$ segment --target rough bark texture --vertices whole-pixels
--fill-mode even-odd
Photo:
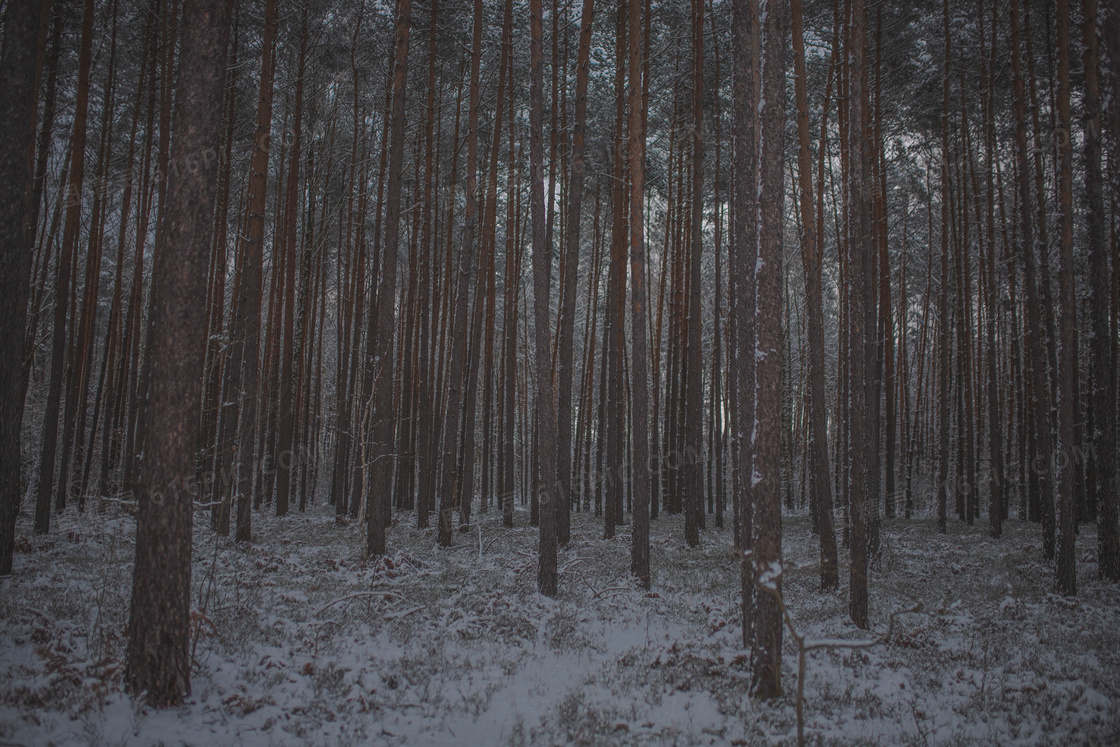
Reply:
[[[451,329],[452,334],[443,420],[443,433],[440,441],[442,452],[439,528],[438,541],[442,546],[450,546],[455,515],[458,502],[463,499],[463,487],[456,484],[455,462],[459,451],[459,427],[463,394],[464,369],[467,352],[469,293],[476,253],[475,235],[478,218],[477,151],[477,133],[479,118],[479,70],[481,51],[482,4],[480,0],[475,0],[469,99],[467,142],[466,209],[459,258],[454,270],[457,279]]]
[[[277,515],[281,516],[287,513],[291,495],[293,474],[297,460],[294,453],[296,420],[296,342],[295,317],[297,312],[295,289],[298,236],[297,231],[299,207],[304,87],[308,40],[308,4],[301,11],[300,36],[294,110],[292,116],[292,139],[286,188],[286,198],[284,238],[286,245],[282,270],[284,274],[283,323],[280,369],[280,384],[276,455],[277,476],[275,502]]]
[[[629,84],[629,150],[630,184],[629,205],[630,291],[632,336],[632,369],[631,414],[633,527],[631,553],[631,572],[645,590],[650,588],[649,514],[650,510],[649,427],[647,296],[645,272],[646,265],[644,231],[644,171],[645,149],[644,112],[642,94],[642,38],[637,32],[641,21],[641,5],[635,0],[628,5],[630,30],[628,49]],[[699,509],[700,503],[699,492],[694,498]]]
[[[582,205],[584,178],[584,154],[590,50],[595,0],[583,0],[579,45],[577,54],[575,100],[575,117],[572,135],[571,172],[568,184],[567,225],[565,232],[565,255],[559,330],[557,378],[558,396],[557,412],[558,432],[558,474],[561,484],[560,531],[559,542],[566,545],[570,536],[570,506],[573,498],[572,441],[573,426],[572,403],[576,299],[579,274]]]
[[[1102,436],[1097,445],[1099,574],[1104,578],[1120,582],[1120,530],[1118,526],[1118,508],[1115,428],[1117,409],[1115,388],[1117,371],[1114,330],[1110,331],[1108,315],[1110,292],[1107,282],[1097,287],[1097,274],[1105,282],[1106,273],[1098,273],[1096,267],[1103,261],[1107,266],[1108,248],[1103,242],[1091,249],[1093,281],[1094,346],[1093,351],[1094,386],[1102,386],[1100,400],[1094,390],[1093,406],[1097,414],[1096,429]],[[1114,0],[1101,3],[1099,16],[1101,110],[1100,119],[1103,144],[1111,165],[1120,160],[1120,3]],[[1114,208],[1120,192],[1120,168],[1110,168],[1108,178],[1113,201],[1111,233],[1113,243],[1120,234],[1120,213]],[[1118,268],[1114,266],[1107,276],[1115,279]],[[1097,257],[1098,246],[1104,256]],[[1100,313],[1100,323],[1095,317]]]
[[[938,346],[939,396],[937,480],[938,499],[937,518],[939,532],[947,532],[950,392],[949,387],[949,239],[949,210],[948,193],[950,189],[949,170],[949,108],[950,94],[949,71],[951,44],[948,0],[944,1],[943,8],[944,51],[944,68],[942,76],[941,190],[940,263],[940,292],[938,296],[938,323],[939,341]]]
[[[700,313],[702,240],[703,234],[704,135],[703,130],[704,0],[692,0],[693,79],[692,84],[692,158],[691,211],[689,245],[687,329],[684,354],[686,390],[684,394],[684,447],[681,482],[685,515],[685,540],[692,547],[699,545],[699,531],[703,522],[703,459],[702,346]]]
[[[753,648],[755,635],[755,599],[754,567],[751,561],[753,514],[751,479],[751,451],[749,437],[754,425],[754,345],[753,322],[754,300],[754,268],[757,257],[757,234],[754,227],[758,212],[757,185],[757,159],[755,121],[758,6],[756,0],[737,0],[733,6],[732,35],[734,132],[735,144],[733,171],[735,204],[729,253],[729,298],[731,317],[731,358],[733,486],[734,504],[737,510],[738,547],[741,551],[741,585],[743,616],[743,643],[745,648]]]
[[[868,503],[877,499],[873,489],[877,481],[871,471],[876,453],[874,411],[870,400],[876,390],[874,376],[876,357],[875,331],[877,322],[874,292],[874,255],[870,232],[870,181],[867,139],[867,115],[864,95],[866,56],[866,5],[864,0],[852,0],[848,47],[848,110],[849,114],[848,137],[848,209],[847,216],[850,298],[848,327],[850,336],[849,363],[849,490],[851,533],[849,612],[854,623],[861,628],[869,628],[867,579],[868,567]]]
[[[1078,373],[1075,336],[1076,318],[1073,247],[1072,152],[1072,141],[1068,134],[1058,138],[1058,198],[1060,337],[1058,380],[1058,450],[1053,457],[1058,480],[1057,500],[1058,518],[1056,544],[1056,585],[1059,593],[1071,595],[1076,594],[1075,522],[1075,474],[1078,468],[1072,463],[1073,448],[1079,446],[1074,439],[1074,423],[1078,416],[1074,380]],[[1057,95],[1059,132],[1071,133],[1070,88],[1070,16],[1069,0],[1057,0],[1058,88]]]
[[[246,205],[245,234],[240,243],[242,274],[236,290],[235,307],[231,337],[233,344],[226,383],[226,400],[240,399],[239,414],[230,413],[229,418],[237,418],[237,436],[233,443],[223,446],[225,468],[220,474],[234,474],[236,494],[236,541],[251,542],[251,484],[256,465],[251,460],[258,401],[258,372],[260,356],[260,340],[264,221],[268,161],[271,144],[271,126],[275,69],[274,50],[277,16],[276,0],[266,0],[262,47],[262,64]]]
[[[194,473],[194,444],[199,415],[205,347],[206,286],[217,181],[217,158],[205,159],[202,154],[217,152],[220,137],[224,74],[231,9],[230,0],[199,0],[185,6],[182,57],[173,122],[174,135],[171,162],[178,176],[169,182],[166,208],[160,228],[165,248],[154,263],[151,318],[151,385],[147,415],[151,420],[139,482],[136,550],[125,675],[127,688],[157,707],[178,705],[190,690],[189,625],[192,497],[187,484]]]
[[[0,379],[0,576],[11,574],[16,520],[21,496],[21,429],[24,400],[24,337],[35,224],[25,220],[30,212],[31,170],[29,159],[35,120],[34,84],[37,40],[41,11],[49,14],[50,6],[37,0],[17,0],[6,5],[3,21],[3,48],[0,54],[0,367],[5,373]]]
[[[549,298],[550,294],[551,252],[546,235],[544,196],[544,160],[542,110],[543,86],[542,39],[543,30],[541,0],[530,0],[530,200],[532,232],[534,305],[534,351],[539,475],[540,530],[539,538],[538,590],[546,596],[555,597],[557,593],[557,505],[559,501],[556,458],[556,414],[551,359]]]
[[[1030,410],[1033,426],[1032,478],[1037,481],[1043,515],[1044,553],[1048,547],[1052,548],[1053,506],[1054,495],[1050,465],[1054,457],[1050,424],[1050,389],[1047,383],[1043,325],[1040,311],[1031,192],[1031,171],[1027,156],[1027,110],[1022,67],[1020,57],[1019,0],[1011,0],[1010,4],[1014,115],[1016,120],[1016,152],[1019,168],[1020,249],[1022,253],[1027,317],[1026,334],[1028,347],[1029,387],[1032,400]],[[1048,543],[1045,536],[1049,531],[1051,539]]]
[[[798,165],[802,232],[801,238],[805,291],[809,408],[807,428],[810,490],[816,528],[820,538],[821,570],[821,589],[828,590],[838,586],[838,563],[833,514],[832,495],[828,457],[823,318],[823,304],[821,282],[822,253],[816,228],[812,187],[812,157],[809,141],[809,120],[801,0],[790,0],[796,82],[795,88],[799,145]]]
[[[773,698],[781,696],[781,657],[783,622],[781,608],[776,596],[762,589],[782,593],[781,522],[782,341],[783,215],[784,200],[785,48],[787,5],[784,1],[764,0],[760,2],[761,32],[759,75],[760,81],[758,167],[758,193],[761,206],[758,223],[758,258],[755,266],[754,351],[755,425],[750,437],[752,453],[751,480],[754,503],[752,550],[754,581],[759,590],[756,594],[752,684],[756,697]]]
[[[81,220],[82,193],[85,170],[85,150],[87,134],[90,66],[95,7],[93,0],[86,0],[84,7],[70,159],[63,241],[55,285],[54,327],[52,334],[50,379],[43,424],[43,434],[38,473],[39,481],[36,494],[35,532],[42,535],[49,531],[52,494],[56,496],[56,509],[65,508],[66,477],[64,469],[59,479],[60,487],[56,492],[54,480],[55,459],[58,443],[58,424],[63,385],[64,359],[67,346],[66,331],[71,291],[71,276],[74,265]]]
[[[393,485],[394,436],[393,399],[394,371],[394,337],[396,325],[396,279],[397,275],[405,121],[405,92],[411,13],[411,0],[399,0],[392,84],[393,88],[388,161],[384,242],[381,249],[380,282],[376,299],[376,335],[374,352],[367,364],[373,367],[374,386],[368,469],[369,479],[366,500],[367,538],[365,554],[369,557],[385,554],[385,526]]]

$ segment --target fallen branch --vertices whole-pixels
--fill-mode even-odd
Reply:
[[[797,738],[799,747],[805,745],[803,709],[805,676],[808,652],[820,649],[863,649],[886,643],[890,640],[896,619],[899,615],[921,612],[923,605],[919,602],[910,608],[897,610],[889,614],[887,631],[881,636],[866,640],[825,639],[815,640],[807,640],[798,633],[783,596],[774,583],[768,579],[764,581],[754,578],[754,583],[758,588],[774,597],[778,603],[785,624],[798,649],[799,658],[798,663],[797,688],[795,705],[797,722]]]
[[[425,608],[421,606],[415,606],[406,610],[394,612],[384,615],[383,619],[388,620],[394,620],[403,618],[421,610]]]
[[[40,617],[49,624],[56,626],[57,622],[53,617],[42,611],[32,607],[24,605],[23,609],[35,616]]]
[[[405,597],[394,591],[366,591],[352,594],[339,598],[325,605],[315,613],[316,618],[328,609],[336,605],[357,599],[374,597],[394,596],[404,601]]]
[[[138,501],[135,499],[124,499],[107,496],[100,496],[99,500],[104,503],[110,503],[120,505],[134,510],[138,505]]]
[[[563,573],[576,565],[584,560],[584,558],[578,557],[571,559],[566,563],[559,569],[558,573]]]

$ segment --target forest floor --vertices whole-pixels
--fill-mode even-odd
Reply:
[[[361,562],[362,527],[337,527],[329,506],[282,518],[254,516],[256,545],[241,547],[211,531],[203,512],[196,515],[192,608],[194,669],[191,694],[182,708],[152,711],[122,693],[121,675],[134,551],[134,520],[119,510],[61,517],[53,534],[35,538],[21,519],[14,576],[0,581],[0,744],[248,744],[795,744],[797,650],[787,633],[783,662],[784,697],[764,704],[747,697],[747,659],[741,646],[739,569],[729,529],[704,531],[699,549],[684,546],[682,518],[663,516],[652,524],[652,593],[641,592],[629,579],[629,526],[607,541],[595,516],[574,513],[572,542],[560,554],[560,594],[554,601],[536,593],[536,532],[519,509],[515,529],[504,529],[493,510],[445,551],[405,513],[387,534],[392,555],[373,563]],[[847,618],[846,571],[838,592],[818,592],[817,546],[804,516],[784,520],[785,599],[800,632],[811,638],[863,640],[884,633],[890,612],[922,603],[923,612],[900,615],[889,643],[858,650],[820,650],[809,654],[804,706],[809,744],[1116,744],[1120,734],[1120,587],[1097,581],[1095,527],[1085,526],[1077,540],[1079,597],[1055,596],[1036,526],[1010,520],[1000,541],[987,539],[985,521],[969,527],[955,521],[943,536],[928,519],[884,522],[882,559],[873,567],[870,586],[873,633],[855,629]]]

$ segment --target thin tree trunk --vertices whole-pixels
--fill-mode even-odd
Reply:
[[[251,542],[252,474],[257,471],[251,462],[259,396],[258,371],[260,360],[260,343],[264,218],[273,100],[275,53],[274,47],[278,12],[275,0],[266,0],[262,43],[262,63],[253,151],[251,159],[245,217],[246,231],[240,247],[242,267],[241,279],[236,290],[235,309],[231,338],[235,347],[231,354],[231,369],[227,379],[226,400],[240,399],[240,411],[236,438],[222,474],[234,474],[236,482],[236,542]],[[242,474],[247,467],[249,474]]]
[[[636,0],[630,0],[628,7],[630,32],[628,39],[629,89],[629,138],[628,149],[630,173],[629,214],[630,280],[631,322],[633,339],[632,366],[632,412],[631,416],[633,523],[631,554],[631,571],[643,589],[650,589],[649,513],[650,509],[648,356],[648,340],[646,300],[644,217],[645,118],[641,88],[642,40],[638,33],[641,20],[641,7]],[[702,493],[697,493],[695,500],[698,509]],[[702,26],[702,11],[698,20]]]
[[[77,252],[78,232],[80,228],[87,128],[90,68],[95,5],[94,0],[85,0],[84,7],[72,136],[65,223],[61,253],[55,284],[54,328],[52,334],[50,380],[45,409],[39,466],[37,472],[39,481],[36,495],[35,532],[42,535],[49,532],[52,494],[56,494],[55,510],[64,509],[66,476],[63,472],[59,478],[62,489],[55,491],[55,459],[58,443],[58,424],[62,394],[66,351],[67,313],[73,291],[71,277]]]
[[[848,106],[849,114],[848,137],[849,149],[848,180],[849,202],[847,215],[850,301],[848,327],[850,331],[849,370],[849,488],[851,520],[850,592],[849,611],[853,622],[860,628],[869,628],[867,579],[868,569],[868,518],[870,502],[875,501],[874,453],[878,450],[874,437],[876,431],[872,398],[876,392],[874,370],[876,359],[875,331],[876,327],[874,276],[874,255],[870,232],[870,186],[866,99],[864,92],[866,80],[866,6],[864,0],[852,0],[848,44]]]
[[[308,7],[306,3],[301,12],[297,74],[287,186],[284,239],[287,243],[284,256],[283,326],[280,364],[279,415],[276,456],[277,460],[276,512],[279,517],[285,515],[289,508],[295,459],[293,448],[295,443],[296,395],[295,366],[296,362],[295,331],[296,299],[295,294],[299,187],[300,181],[304,84],[308,41]]]
[[[754,427],[751,434],[751,487],[754,503],[751,541],[753,582],[758,588],[752,613],[755,618],[752,687],[756,698],[778,698],[781,694],[781,659],[783,619],[777,596],[782,593],[781,448],[782,304],[783,251],[782,242],[784,192],[785,66],[786,4],[765,0],[759,4],[762,23],[759,51],[759,130],[757,191],[760,207],[758,223],[758,257],[755,267],[754,344]]]
[[[380,251],[380,280],[377,294],[376,321],[373,338],[367,343],[374,348],[367,365],[372,367],[374,386],[370,433],[372,440],[369,456],[366,508],[367,535],[365,553],[368,558],[385,554],[385,530],[393,487],[394,443],[393,391],[394,385],[394,337],[396,325],[396,290],[401,204],[401,182],[405,128],[405,98],[409,37],[411,25],[411,0],[399,0],[397,15],[390,134],[388,146],[388,180],[387,184],[384,243]]]
[[[691,208],[689,245],[687,330],[684,354],[687,373],[683,402],[685,410],[682,488],[685,513],[685,538],[688,546],[699,546],[699,531],[703,522],[703,485],[702,456],[703,451],[702,346],[700,313],[702,240],[703,236],[704,134],[703,130],[704,70],[704,0],[692,0],[692,53],[693,57],[692,104],[692,119]]]
[[[949,327],[949,204],[950,178],[949,113],[950,95],[949,68],[951,57],[950,21],[948,0],[943,0],[944,68],[942,75],[941,148],[941,220],[940,235],[941,253],[938,332],[939,368],[939,398],[940,404],[937,490],[938,494],[937,518],[939,532],[947,532],[949,445],[950,391],[949,370],[949,342],[951,334]]]
[[[1075,440],[1075,422],[1078,418],[1075,380],[1078,375],[1073,245],[1072,157],[1070,98],[1070,17],[1069,0],[1057,0],[1058,91],[1058,132],[1068,133],[1058,144],[1059,200],[1059,262],[1060,344],[1058,379],[1058,442],[1053,461],[1058,480],[1056,503],[1058,511],[1056,567],[1056,588],[1060,594],[1075,595],[1077,590],[1075,545],[1076,519],[1075,473],[1077,468],[1072,457],[1074,447],[1081,447]]]
[[[1023,75],[1020,55],[1019,0],[1010,0],[1011,46],[1014,112],[1016,121],[1016,151],[1019,168],[1019,202],[1025,297],[1027,317],[1028,362],[1033,430],[1031,461],[1035,464],[1040,456],[1044,469],[1031,469],[1031,479],[1037,481],[1042,513],[1044,557],[1052,559],[1054,551],[1054,490],[1048,465],[1054,457],[1050,425],[1050,389],[1046,380],[1046,358],[1043,349],[1044,331],[1041,317],[1034,244],[1034,226],[1032,222],[1031,177],[1030,165],[1027,158],[1027,114]]]
[[[477,148],[479,119],[479,76],[483,12],[481,0],[475,0],[473,10],[474,15],[468,115],[467,142],[466,210],[459,254],[454,271],[457,276],[450,332],[450,354],[448,359],[445,407],[443,413],[443,430],[441,442],[439,545],[451,546],[454,515],[466,495],[465,486],[456,483],[456,461],[460,446],[460,422],[467,361],[469,293],[477,256],[478,190]]]
[[[556,412],[552,374],[549,323],[551,315],[549,311],[551,248],[547,243],[546,220],[544,200],[544,159],[542,110],[543,86],[542,38],[543,32],[541,0],[530,0],[530,205],[532,228],[534,305],[534,351],[538,448],[536,452],[539,463],[539,499],[541,515],[539,541],[538,592],[554,598],[557,594],[557,511],[560,498],[556,459]]]
[[[984,91],[986,172],[987,210],[985,291],[987,308],[986,329],[986,340],[988,347],[988,416],[990,465],[991,477],[989,481],[989,534],[994,538],[1001,537],[1003,512],[1005,508],[1007,491],[1003,459],[1003,434],[1000,420],[999,357],[996,345],[997,312],[999,308],[995,257],[994,190],[994,163],[997,156],[995,149],[994,98],[992,91],[994,76],[994,62],[995,6],[993,2],[992,27],[993,38],[987,68],[982,68],[982,78]],[[983,31],[984,12],[980,7],[980,26]]]
[[[1115,2],[1103,2],[1099,12],[1100,74],[1095,75],[1092,57],[1095,50],[1091,43],[1087,43],[1086,83],[1089,94],[1085,103],[1086,129],[1087,188],[1089,200],[1089,221],[1093,334],[1091,353],[1094,380],[1093,407],[1096,414],[1095,432],[1098,515],[1098,574],[1102,578],[1120,582],[1120,532],[1117,521],[1118,509],[1116,465],[1116,331],[1110,324],[1110,290],[1107,278],[1117,279],[1120,268],[1113,253],[1111,273],[1106,271],[1110,253],[1105,243],[1106,233],[1110,233],[1114,252],[1120,232],[1120,216],[1115,203],[1120,199],[1120,169],[1110,168],[1108,176],[1112,196],[1111,231],[1106,231],[1103,198],[1099,205],[1102,215],[1095,217],[1095,191],[1104,185],[1093,186],[1093,168],[1100,169],[1100,148],[1104,145],[1111,165],[1120,157],[1120,9]],[[1096,131],[1103,134],[1103,138],[1092,138],[1093,120],[1092,84],[1099,81],[1100,87],[1098,101],[1108,103],[1100,108]],[[1092,4],[1091,0],[1083,5],[1086,18],[1092,18]],[[1093,31],[1091,24],[1086,23],[1086,35]],[[1098,149],[1094,157],[1092,149],[1094,143]],[[1102,226],[1097,229],[1094,220],[1099,220]]]
[[[819,243],[814,210],[812,186],[812,157],[809,140],[809,119],[801,0],[790,0],[796,82],[797,120],[799,140],[799,182],[802,217],[802,257],[805,280],[805,294],[809,398],[808,449],[811,498],[815,513],[815,523],[820,536],[821,590],[834,589],[838,583],[838,564],[833,515],[828,456],[822,291],[821,286],[822,251]],[[823,150],[826,146],[822,139],[820,146]]]
[[[758,211],[757,187],[758,157],[755,118],[757,95],[756,85],[758,8],[757,0],[736,0],[733,5],[732,34],[734,125],[733,135],[735,144],[733,170],[735,205],[729,254],[729,296],[731,323],[730,363],[731,367],[733,476],[735,504],[737,508],[743,621],[743,646],[753,651],[756,636],[755,571],[751,558],[753,547],[753,525],[752,446],[748,439],[755,425],[754,402],[754,327],[748,317],[755,309],[754,269],[758,251],[756,225]]]
[[[576,302],[579,268],[584,170],[584,158],[590,49],[594,11],[594,0],[583,0],[579,43],[576,68],[575,118],[572,136],[571,164],[566,211],[564,281],[561,285],[561,314],[558,335],[557,471],[560,482],[560,504],[558,514],[558,543],[566,546],[570,538],[570,510],[573,491],[572,450],[573,446],[572,397],[574,370],[574,347]]]
[[[516,229],[516,208],[520,200],[515,157],[514,81],[513,51],[511,32],[512,0],[506,0],[503,27],[503,50],[507,57],[507,68],[510,74],[509,89],[509,128],[507,190],[506,251],[506,263],[504,277],[504,292],[501,412],[499,431],[499,499],[502,503],[504,527],[512,527],[516,492],[516,457],[515,440],[517,416],[516,411],[517,372],[516,355],[518,308],[518,292],[520,287],[521,267],[520,245]]]

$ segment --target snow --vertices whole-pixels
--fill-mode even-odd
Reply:
[[[662,515],[651,527],[652,592],[645,593],[629,579],[629,526],[605,541],[598,517],[574,513],[572,543],[560,552],[560,596],[553,601],[535,593],[536,533],[518,509],[515,529],[505,529],[493,510],[449,549],[437,549],[433,530],[416,530],[414,515],[404,513],[387,534],[391,556],[371,563],[361,561],[362,526],[336,526],[329,506],[286,517],[254,516],[257,544],[246,549],[213,534],[205,511],[195,517],[193,691],[182,708],[154,712],[123,693],[121,679],[133,557],[133,521],[116,505],[103,514],[63,515],[50,537],[31,537],[29,517],[21,518],[14,576],[0,581],[0,744],[362,744],[793,744],[797,647],[785,636],[782,697],[765,704],[748,697],[750,655],[741,648],[739,560],[728,529],[707,529],[697,550],[684,545],[682,517]],[[1103,743],[1120,733],[1120,632],[1116,625],[1120,588],[1096,579],[1094,526],[1083,526],[1078,539],[1080,597],[1052,595],[1052,574],[1041,560],[1038,526],[1009,521],[1001,541],[987,539],[983,526],[952,525],[948,535],[938,535],[931,519],[883,521],[883,555],[870,569],[872,631],[856,630],[847,617],[845,554],[839,592],[819,593],[818,548],[805,515],[784,517],[783,558],[764,570],[768,582],[778,578],[798,632],[809,641],[861,641],[883,635],[889,613],[922,603],[924,612],[898,616],[889,643],[861,649],[818,648],[807,656],[805,719],[810,743]]]

